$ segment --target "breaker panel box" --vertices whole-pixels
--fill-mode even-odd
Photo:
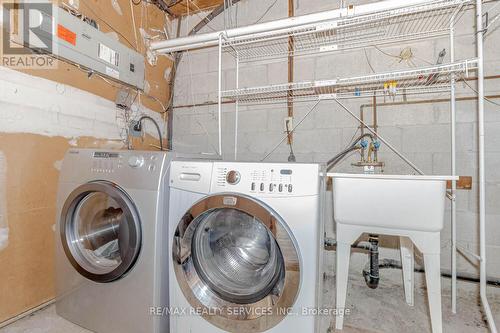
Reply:
[[[142,90],[144,88],[145,60],[141,54],[123,44],[109,36],[90,24],[62,9],[53,6],[55,13],[42,13],[43,17],[39,19],[42,23],[39,28],[47,33],[40,39],[47,39],[43,42],[51,43],[54,45],[53,52],[57,57],[71,61],[87,68],[111,79],[117,80],[130,86],[138,88]]]

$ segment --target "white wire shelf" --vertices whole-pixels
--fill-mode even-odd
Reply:
[[[470,71],[476,69],[478,63],[477,59],[470,59],[449,64],[432,66],[423,68],[375,74],[346,78],[339,78],[331,80],[313,81],[247,88],[223,91],[222,95],[223,99],[244,104],[264,104],[281,103],[289,101],[312,101],[320,99],[341,99],[380,96],[389,96],[424,94],[437,93],[449,91],[452,73],[457,78],[468,76]]]
[[[357,49],[377,45],[377,46],[404,42],[413,40],[440,37],[449,34],[452,20],[456,22],[459,15],[473,2],[469,0],[438,0],[433,2],[403,7],[362,15],[355,14],[291,29],[286,29],[241,37],[224,39],[223,46],[224,50],[236,57],[242,62],[258,61],[289,56],[296,56]]]

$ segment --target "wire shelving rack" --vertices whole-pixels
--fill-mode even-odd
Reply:
[[[448,64],[432,66],[395,72],[379,73],[361,76],[326,80],[291,83],[258,87],[236,89],[222,92],[222,97],[227,100],[245,104],[255,104],[278,103],[290,101],[298,102],[303,101],[314,101],[320,99],[343,99],[378,96],[383,97],[391,97],[401,95],[408,95],[450,92],[451,75],[468,77],[471,70],[477,69],[477,59],[471,59]]]
[[[463,12],[464,7],[470,6],[472,0],[439,0],[434,2],[413,5],[365,14],[357,15],[355,10],[341,12],[338,18],[287,29],[280,29],[275,31],[230,38],[225,38],[222,45],[225,52],[229,53],[238,58],[240,62],[259,61],[290,56],[297,56],[358,49],[376,45],[378,46],[406,42],[412,40],[426,39],[445,36],[449,35],[450,22],[457,19],[459,14]]]

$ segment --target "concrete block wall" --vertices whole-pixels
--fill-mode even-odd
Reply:
[[[427,104],[392,106],[378,106],[379,133],[401,151],[427,174],[450,174],[450,107],[448,101]],[[449,40],[440,39],[381,48],[387,54],[398,55],[404,47],[411,47],[414,54],[413,62],[400,61],[373,48],[359,51],[300,58],[295,60],[295,81],[326,79],[370,73],[372,68],[377,72],[389,71],[434,63],[442,49],[448,50],[445,61],[449,61]],[[343,149],[351,140],[359,124],[333,102],[321,101],[295,131],[293,146],[298,162],[324,162]],[[473,251],[478,252],[478,223],[477,112],[476,101],[465,101],[457,103],[457,165],[459,174],[473,176],[473,191],[460,191],[457,198],[458,238],[461,245]],[[486,102],[487,213],[488,275],[500,279],[500,167],[500,106]],[[284,137],[284,119],[287,114],[286,105],[240,107],[238,134],[238,160],[260,160]],[[183,57],[176,79],[174,101],[177,106],[217,101],[217,48],[187,52]],[[217,105],[176,108],[174,114],[174,147],[182,151],[215,153],[217,147]],[[232,9],[233,24],[241,26],[280,18],[287,16],[287,0],[251,0],[243,0]],[[242,66],[240,72],[240,88],[287,82],[287,61],[273,61]],[[457,26],[456,59],[474,58],[475,54],[473,27],[475,23],[474,14],[473,9],[464,15]],[[235,107],[231,103],[223,106],[223,152],[226,159],[234,159]],[[495,43],[500,37],[500,30],[489,31],[485,41],[485,75],[499,75],[500,54]],[[379,155],[386,164],[384,172],[390,174],[407,174],[415,172],[396,156],[383,146]],[[337,8],[340,1],[311,1],[296,0],[296,15]],[[234,88],[236,75],[234,58],[226,54],[223,59],[224,89]],[[445,227],[442,236],[443,244],[442,267],[450,268],[450,229],[448,205]],[[289,147],[283,143],[267,160],[274,161],[286,161],[289,154]],[[294,125],[313,107],[314,103],[296,103]],[[459,255],[459,271],[477,274],[477,267]],[[368,99],[343,101],[352,112],[358,113],[362,104],[372,102]],[[223,14],[205,27],[204,32],[224,29]],[[181,23],[184,34],[200,20],[200,14],[189,17]],[[488,80],[486,84],[487,94],[498,94],[500,80]],[[354,156],[337,167],[340,172],[361,172],[351,166]],[[458,84],[458,96],[474,96],[474,92],[463,84]],[[428,98],[447,99],[449,95],[445,93],[431,96],[407,97],[411,101]],[[381,256],[399,256],[396,250],[387,250]],[[373,2],[348,0],[349,4],[359,5]],[[392,98],[379,97],[377,103],[392,102]],[[370,121],[370,108],[366,108],[366,117]],[[334,233],[331,221],[327,232]],[[477,83],[470,81],[473,89]],[[364,255],[358,262],[364,263]],[[401,96],[394,101],[402,101]],[[486,3],[485,10],[491,6]]]

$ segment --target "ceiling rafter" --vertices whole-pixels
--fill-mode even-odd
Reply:
[[[193,13],[213,9],[223,4],[225,0],[156,0],[151,2],[174,17],[184,16],[189,13]]]

